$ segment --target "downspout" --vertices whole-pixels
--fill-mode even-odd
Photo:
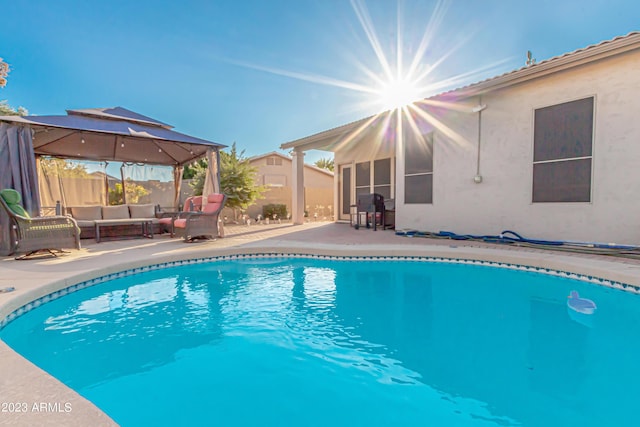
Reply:
[[[477,145],[477,156],[476,173],[474,177],[474,182],[478,184],[482,183],[483,178],[480,172],[481,154],[481,143],[482,121],[482,112],[487,106],[482,103],[482,98],[480,95],[478,98],[478,105],[471,110],[478,113],[478,122]]]

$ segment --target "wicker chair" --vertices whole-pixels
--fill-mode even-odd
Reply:
[[[173,238],[175,233],[174,226],[174,220],[180,217],[180,214],[187,212],[198,212],[202,210],[203,196],[189,196],[185,201],[184,206],[184,210],[181,212],[172,212],[166,213],[160,212],[157,214],[159,218],[158,222],[161,228],[164,232],[168,231]]]
[[[1,255],[10,255],[20,253],[26,254],[15,259],[21,259],[42,251],[54,256],[64,251],[60,248],[73,248],[80,249],[80,231],[74,219],[66,216],[57,216],[30,218],[20,204],[21,200],[20,194],[11,188],[0,191],[0,236],[2,240],[0,244]]]
[[[219,237],[218,224],[219,214],[224,207],[226,200],[226,195],[222,194],[210,194],[207,198],[207,203],[203,205],[201,212],[182,212],[173,222],[173,228],[175,235],[183,237],[185,241],[189,242],[201,238],[215,238]]]

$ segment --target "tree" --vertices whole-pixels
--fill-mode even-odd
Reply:
[[[6,100],[0,100],[0,115],[17,115],[24,116],[28,115],[28,111],[23,107],[19,107],[15,109],[10,106]],[[7,82],[6,78],[10,70],[9,65],[0,58],[0,88],[5,87]]]
[[[136,184],[128,177],[125,181],[126,201],[131,204],[135,204],[139,202],[140,198],[149,194],[149,193],[145,188],[140,185]],[[123,203],[122,190],[122,183],[116,183],[114,189],[109,189],[109,205],[118,205]]]
[[[207,163],[206,159],[201,159],[191,165],[185,165],[182,178],[186,180],[189,179],[193,179],[199,172],[201,174],[200,169],[207,167]]]
[[[185,168],[183,174],[183,179],[191,179],[189,186],[193,189],[193,194],[197,196],[202,195],[208,165],[206,159],[202,159],[197,162]]]
[[[9,67],[7,63],[2,60],[2,58],[0,58],[0,87],[5,87],[6,85],[6,78],[9,72]]]
[[[333,159],[325,158],[321,158],[314,163],[316,167],[329,170],[334,172],[334,161]]]
[[[41,159],[40,166],[45,176],[56,176],[78,178],[85,178],[89,175],[85,166],[81,164],[75,164],[67,160],[58,158],[48,158],[46,157]]]
[[[1,100],[0,103],[0,115],[18,115],[23,116],[28,115],[28,110],[21,106],[16,109],[10,106],[6,100]]]
[[[263,195],[266,190],[266,187],[255,184],[255,176],[257,169],[251,165],[248,159],[244,157],[244,150],[238,153],[235,142],[234,142],[229,153],[224,151],[220,152],[220,187],[222,192],[228,197],[225,206],[232,208],[236,215],[237,209],[244,210],[251,205]],[[202,195],[207,168],[206,162],[200,162],[191,166],[196,170],[193,176],[190,185],[194,191],[194,195]]]
[[[251,165],[248,159],[244,157],[244,149],[238,155],[235,142],[234,142],[229,153],[221,151],[220,180],[221,191],[227,196],[226,206],[234,209],[234,215],[237,209],[245,210],[249,206],[262,197],[266,190],[265,186],[256,185],[255,178],[257,169]]]

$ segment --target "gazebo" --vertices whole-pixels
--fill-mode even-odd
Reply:
[[[219,191],[219,151],[224,145],[176,132],[172,126],[121,107],[67,110],[67,115],[49,116],[0,116],[0,188],[14,188],[22,194],[25,208],[36,216],[40,210],[40,202],[37,173],[37,162],[42,155],[67,159],[140,163],[151,165],[167,165],[173,167],[175,187],[174,207],[179,206],[180,184],[184,165],[206,156],[209,167],[205,182],[204,195]]]

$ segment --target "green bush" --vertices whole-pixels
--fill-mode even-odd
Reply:
[[[287,209],[285,204],[269,204],[263,206],[263,217],[265,218],[274,219],[273,215],[276,214],[277,218],[284,219],[287,217]]]

